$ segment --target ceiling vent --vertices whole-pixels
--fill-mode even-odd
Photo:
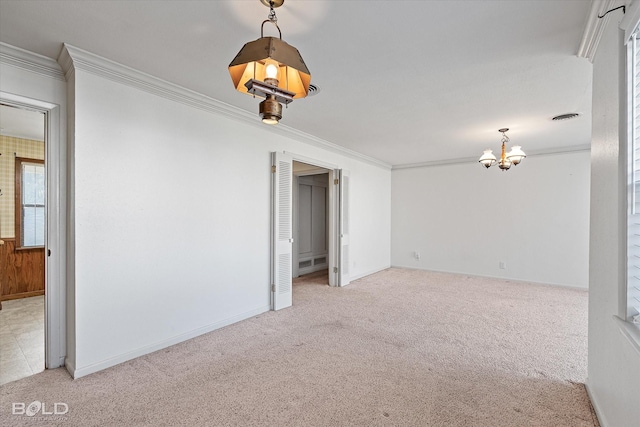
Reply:
[[[577,113],[566,113],[568,114],[564,114],[558,115],[552,118],[553,121],[559,121],[572,119],[577,117],[581,114]]]
[[[309,84],[308,93],[307,97],[308,96],[312,96],[316,95],[320,92],[320,88],[317,86],[313,84]]]

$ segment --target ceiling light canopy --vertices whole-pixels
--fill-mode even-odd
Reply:
[[[298,50],[282,40],[281,30],[278,26],[274,8],[281,6],[285,0],[270,1],[266,0],[259,0],[271,9],[267,19],[261,23],[261,38],[251,42],[246,43],[230,64],[229,70],[235,89],[241,92],[266,98],[260,105],[260,115],[264,122],[270,124],[277,124],[282,117],[282,103],[288,104],[297,98],[303,98],[308,95],[311,75]],[[264,37],[264,24],[268,22],[272,23],[278,30],[280,38]]]
[[[509,169],[513,165],[519,164],[527,155],[522,151],[521,146],[513,146],[511,150],[507,153],[506,150],[506,143],[509,142],[509,138],[505,133],[510,129],[506,128],[503,128],[498,131],[503,134],[501,140],[502,144],[501,157],[499,161],[495,157],[490,149],[485,150],[479,161],[482,165],[488,168],[495,164],[497,162],[500,169],[504,171]]]

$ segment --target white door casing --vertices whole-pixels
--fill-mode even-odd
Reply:
[[[273,311],[292,306],[292,266],[293,244],[292,209],[293,171],[293,159],[291,155],[286,153],[274,152],[272,156],[272,189],[273,193],[272,202],[272,266],[271,297]]]
[[[328,202],[329,206],[328,237],[329,286],[342,286],[349,283],[348,265],[344,275],[339,272],[343,271],[341,253],[348,260],[348,224],[346,229],[347,233],[342,233],[343,228],[341,222],[348,219],[348,183],[346,191],[342,186],[341,179],[342,170],[337,168],[335,164],[330,164],[293,153],[285,152],[272,152],[271,239],[271,304],[272,310],[278,310],[292,305],[293,248],[296,243],[292,241],[293,231],[292,223],[293,211],[293,160],[323,168],[329,171],[329,180],[333,185],[328,185]],[[347,209],[344,215],[341,205]],[[341,248],[344,241],[345,247]],[[340,237],[345,234],[345,238]]]
[[[350,268],[349,246],[350,232],[349,219],[350,205],[349,201],[350,185],[350,176],[348,172],[343,170],[338,170],[336,174],[338,177],[339,207],[339,254],[338,277],[338,285],[342,287],[350,283]]]
[[[329,176],[329,210],[328,238],[329,266],[329,285],[335,287],[339,287],[339,277],[338,272],[340,264],[339,254],[340,234],[339,186],[338,184],[339,176],[339,169],[331,169]]]
[[[292,277],[294,278],[299,277],[299,261],[298,257],[299,251],[299,213],[297,207],[299,203],[299,194],[298,179],[299,177],[295,174],[293,174],[293,186],[292,209],[292,218],[293,222],[292,223],[293,229],[292,233],[294,240],[292,250]]]
[[[45,275],[45,368],[50,369],[64,366],[66,354],[66,262],[66,246],[65,225],[66,219],[65,200],[66,194],[63,183],[65,179],[64,168],[64,154],[66,145],[61,136],[61,109],[60,105],[18,95],[0,91],[0,102],[10,106],[45,113],[45,160],[46,174]]]

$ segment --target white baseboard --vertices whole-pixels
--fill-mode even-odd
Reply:
[[[66,364],[67,369],[75,380],[78,378],[94,373],[130,360],[179,343],[229,325],[252,317],[261,314],[270,310],[270,306],[264,306],[226,319],[176,336],[111,358],[107,359],[103,361],[79,368],[77,368],[68,362]]]
[[[387,269],[391,267],[392,266],[389,265],[379,268],[363,273],[354,276],[350,276],[349,281],[354,281],[359,279],[379,272]]]
[[[399,268],[413,270],[430,271],[440,273],[445,273],[479,277],[516,282],[529,283],[548,286],[588,291],[588,287],[577,286],[558,283],[540,282],[539,281],[516,278],[501,276],[493,276],[474,273],[442,270],[412,266],[396,265],[391,265],[391,268]]]
[[[74,378],[75,378],[75,365],[72,363],[66,358],[65,357],[64,365],[69,374]]]
[[[593,392],[590,388],[588,384],[588,377],[585,383],[585,388],[587,392],[589,398],[596,414],[599,423],[601,427],[607,427],[608,425],[600,409],[599,410],[599,405],[597,400]]]

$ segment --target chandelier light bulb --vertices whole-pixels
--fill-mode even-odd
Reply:
[[[278,75],[278,67],[272,63],[268,63],[266,66],[265,70],[266,78],[275,79],[277,79]]]

